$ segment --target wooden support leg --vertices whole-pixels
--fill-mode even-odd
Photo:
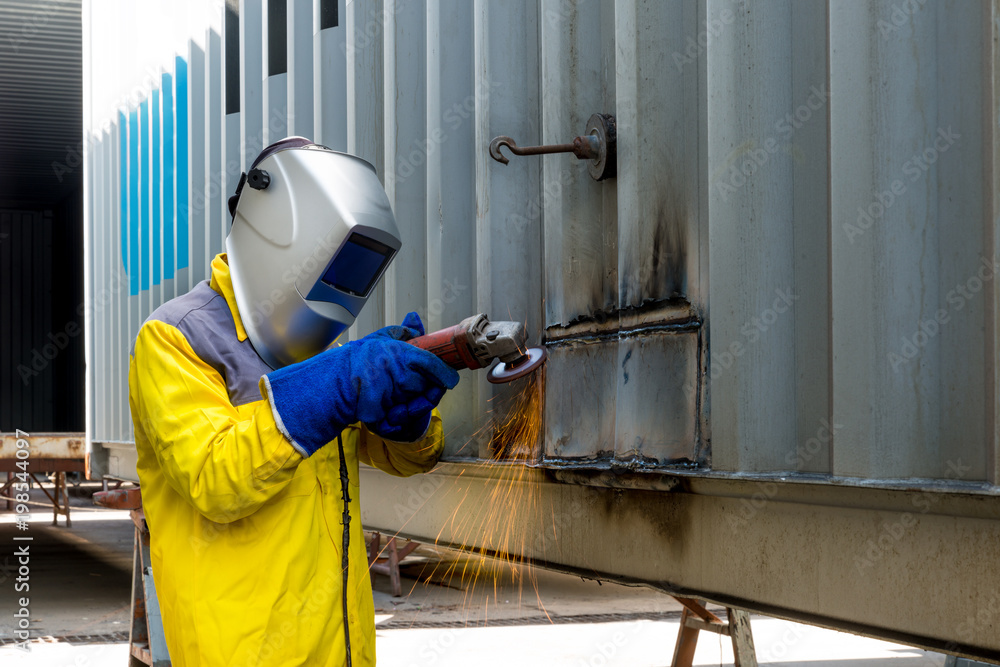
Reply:
[[[66,524],[67,528],[72,526],[70,510],[70,505],[68,491],[68,486],[65,472],[60,473],[62,480],[63,502],[63,511],[66,517]]]
[[[53,504],[53,514],[52,525],[57,527],[57,518],[60,512],[60,504],[61,494],[60,483],[64,481],[64,474],[57,472],[54,477]]]
[[[99,492],[94,495],[94,504],[113,509],[128,509],[135,526],[132,593],[132,620],[130,630],[130,667],[149,665],[153,667],[167,667],[171,665],[166,643],[151,564],[149,527],[143,514],[140,489],[132,488]]]
[[[727,614],[734,653],[735,667],[757,667],[757,663],[751,629],[749,613],[743,610],[727,608]]]
[[[389,553],[389,572],[393,597],[399,597],[402,595],[401,582],[399,568],[399,558],[397,550],[396,537],[391,537],[387,545]]]
[[[724,622],[717,616],[708,610],[700,600],[674,596],[684,606],[672,667],[691,667],[695,652],[699,632],[704,630],[731,638],[734,652],[735,667],[757,667],[748,611],[726,608],[728,622]]]
[[[402,597],[401,575],[399,569],[399,564],[420,545],[416,542],[410,541],[403,547],[399,547],[396,536],[389,538],[385,545],[384,549],[380,549],[381,537],[378,532],[373,532],[368,552],[369,570],[373,585],[376,573],[390,576],[392,595],[396,597]]]
[[[141,534],[138,525],[134,531],[133,569],[131,609],[130,642],[130,667],[150,664],[150,660],[135,647],[148,647],[149,642],[148,629],[146,622],[145,597],[143,590],[142,561],[142,555],[140,551]]]
[[[379,555],[380,545],[381,541],[379,532],[373,532],[371,542],[369,548],[368,558],[369,572],[372,585],[374,586],[376,572],[373,567],[377,560]]]
[[[13,511],[15,507],[13,485],[15,477],[14,472],[7,472],[7,481],[4,487],[4,496],[8,498],[6,501],[6,509],[9,511]]]
[[[678,634],[672,665],[674,667],[691,667],[692,665],[697,643],[699,633],[698,629],[686,626],[688,619],[692,617],[691,612],[686,608],[682,611],[681,623],[681,627]]]
[[[150,548],[150,534],[141,509],[131,511],[132,517],[138,528],[137,532],[143,590],[146,628],[147,632],[148,642],[146,649],[139,652],[144,658],[148,656],[151,667],[169,667],[170,660],[166,643],[151,565]]]

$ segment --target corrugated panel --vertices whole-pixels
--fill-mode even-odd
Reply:
[[[37,2],[30,0],[1,0],[0,5],[0,26],[4,26],[0,62],[0,173],[0,199],[21,201],[44,200],[53,205],[81,185],[80,179],[71,175],[81,167],[82,155],[81,1]]]
[[[84,426],[84,340],[82,335],[84,292],[82,281],[83,210],[81,44],[80,2],[38,3],[25,0],[0,0],[0,26],[4,26],[0,54],[0,431],[80,431]]]
[[[217,23],[240,37],[238,91],[231,57],[236,43],[212,26],[202,47],[190,42],[164,77],[160,92],[163,144],[150,169],[162,162],[162,253],[162,285],[125,298],[107,324],[119,340],[101,354],[113,356],[113,405],[125,405],[125,350],[145,312],[202,278],[228,227],[225,199],[263,144],[290,130],[370,160],[383,180],[404,236],[404,250],[349,333],[355,338],[417,309],[433,330],[477,312],[525,321],[534,340],[546,340],[553,354],[545,374],[541,465],[663,470],[677,464],[724,473],[803,472],[864,479],[948,478],[948,463],[962,460],[968,481],[997,479],[993,278],[976,277],[988,248],[995,246],[993,187],[995,101],[981,83],[997,71],[989,33],[995,9],[951,0],[900,15],[891,2],[770,2],[617,0],[474,2],[460,0],[242,1]],[[506,167],[489,159],[486,146],[497,135],[511,135],[519,145],[571,142],[594,113],[617,117],[618,177],[596,183],[572,156],[514,157]],[[128,245],[143,228],[132,224],[131,160],[145,151],[126,126],[97,141],[125,142],[95,164],[94,187],[128,206],[108,208],[104,262],[140,261],[145,251]],[[487,456],[489,439],[476,431],[517,387],[496,388],[469,371],[444,403],[452,458]],[[128,439],[127,411],[117,406],[102,437]]]
[[[82,272],[82,258],[78,252],[82,231],[79,193],[54,209],[28,210],[0,208],[0,314],[3,330],[0,340],[0,432],[13,432],[18,428],[29,432],[78,431],[84,424],[83,385],[84,355],[82,330],[83,322],[83,288],[76,277]]]

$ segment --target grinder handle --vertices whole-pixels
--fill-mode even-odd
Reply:
[[[463,323],[406,341],[410,344],[434,354],[455,370],[470,369],[478,369],[483,367],[472,353],[469,346],[468,328]]]

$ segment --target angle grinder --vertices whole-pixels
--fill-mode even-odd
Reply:
[[[464,320],[457,325],[412,339],[407,342],[434,354],[454,369],[480,369],[488,366],[496,359],[500,360],[488,373],[488,381],[495,384],[506,383],[525,376],[537,370],[547,359],[546,349],[539,347],[526,348],[527,334],[524,325],[518,322],[505,321],[491,322],[485,314],[478,314]]]

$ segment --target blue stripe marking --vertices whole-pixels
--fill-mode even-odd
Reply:
[[[174,213],[175,209],[174,188],[175,169],[174,164],[174,138],[173,77],[165,72],[162,77],[163,117],[163,223],[163,238],[164,242],[163,257],[163,271],[165,280],[173,278],[176,271],[174,252],[175,245],[174,236]]]
[[[160,285],[163,275],[161,261],[162,244],[161,239],[161,199],[162,183],[160,161],[161,157],[160,94],[155,88],[152,92],[152,137],[151,141],[152,153],[152,279],[153,285]]]
[[[136,295],[140,292],[139,271],[139,212],[138,208],[139,200],[138,162],[139,158],[138,149],[138,112],[134,110],[129,113],[129,135],[128,139],[129,149],[129,174],[128,183],[129,211],[128,218],[129,258],[128,269],[130,289],[130,295]]]
[[[151,267],[150,257],[152,246],[152,240],[150,222],[150,197],[149,134],[150,126],[149,103],[148,98],[140,103],[139,167],[140,179],[140,214],[139,218],[140,232],[140,289],[144,291],[149,289],[150,285]]]
[[[176,148],[177,190],[177,268],[187,268],[189,261],[189,193],[188,178],[189,174],[188,151],[188,98],[187,63],[180,55],[176,59],[176,131],[177,137]]]
[[[120,223],[120,249],[123,268],[128,275],[129,270],[127,237],[128,221],[128,174],[127,170],[128,164],[128,145],[127,122],[125,114],[119,112],[119,167]]]

